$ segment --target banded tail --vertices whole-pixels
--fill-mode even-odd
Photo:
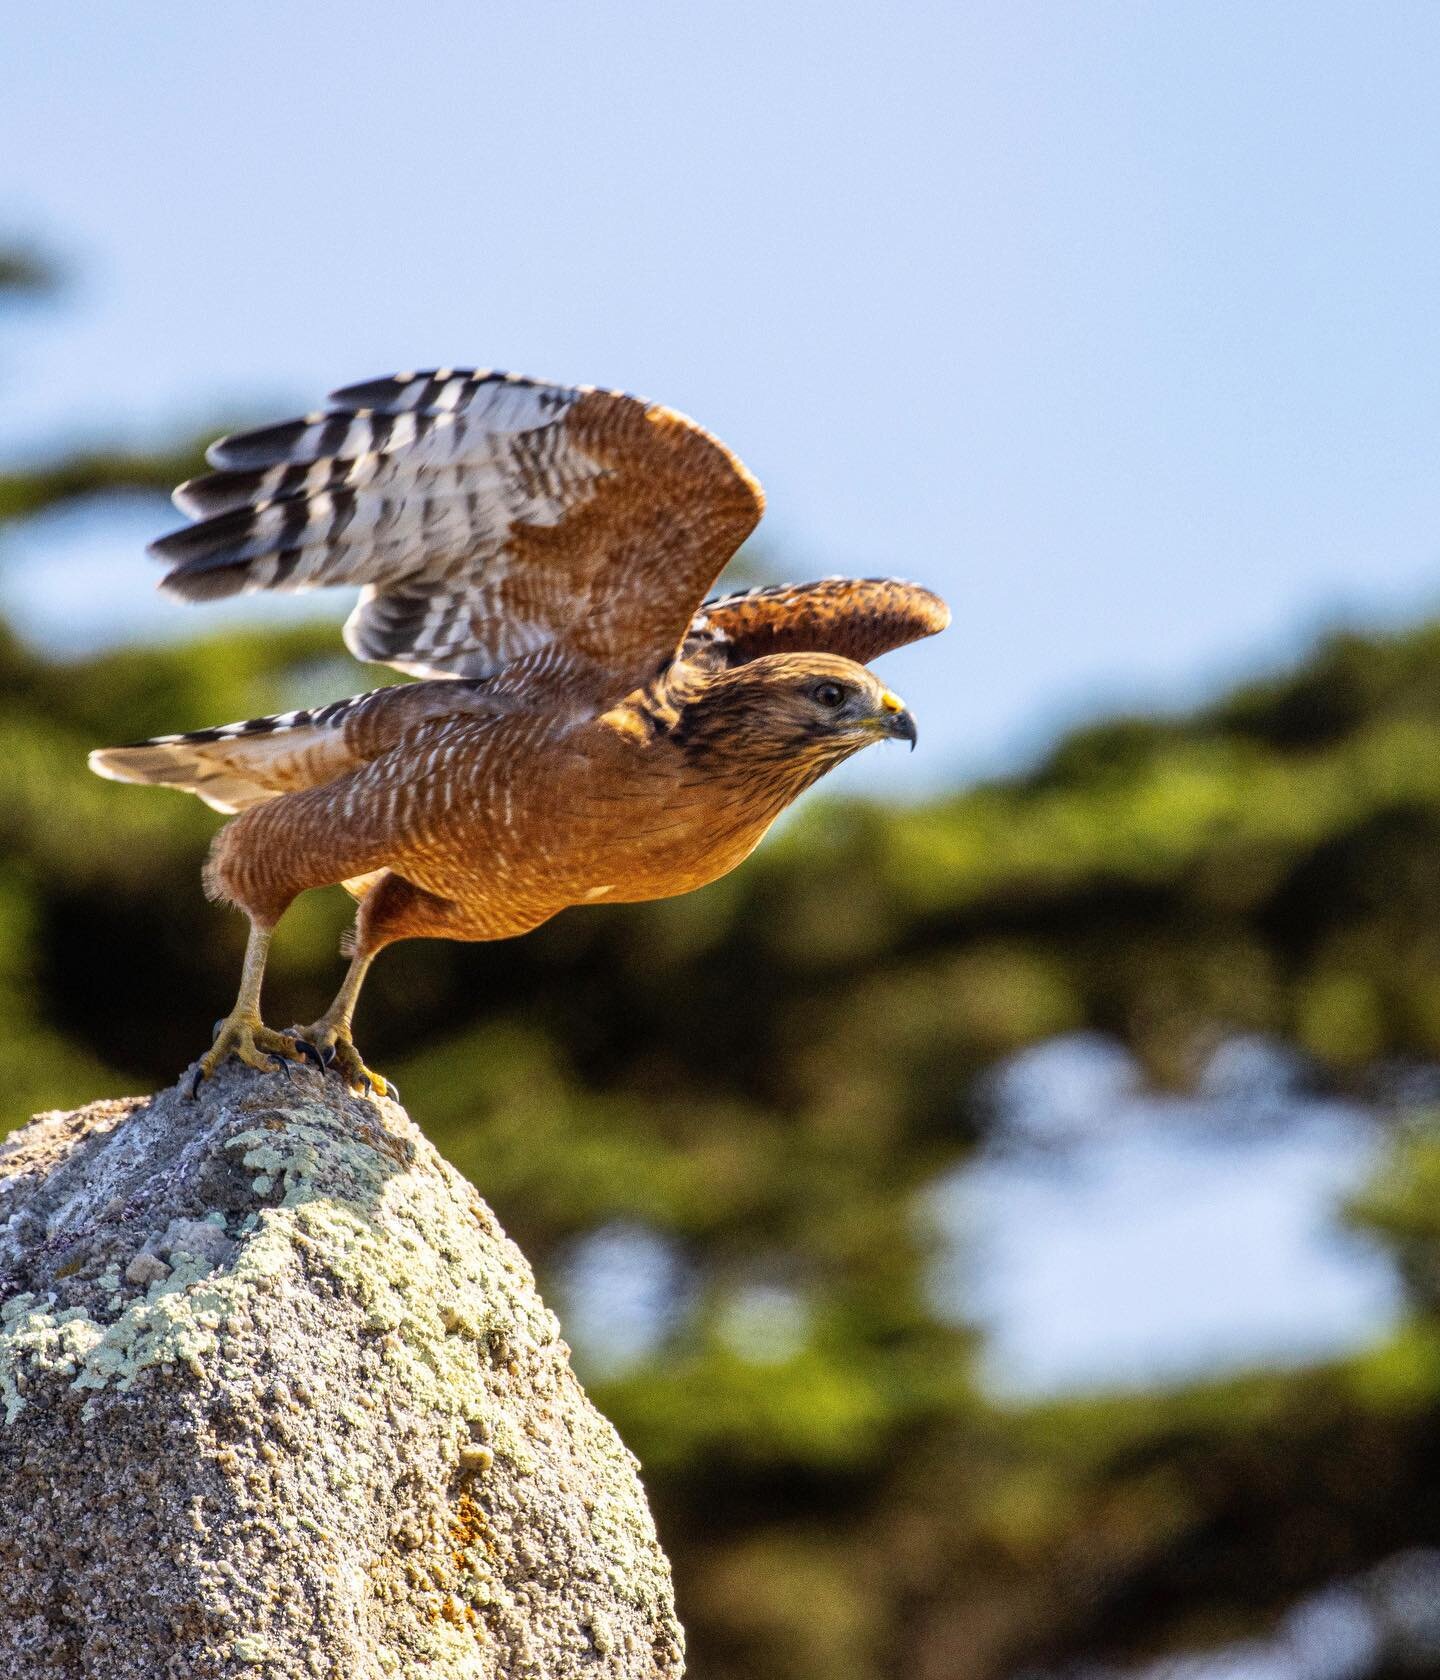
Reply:
[[[116,781],[172,787],[193,794],[217,812],[234,813],[269,799],[322,784],[365,761],[347,742],[345,724],[362,695],[313,710],[298,710],[186,733],[160,736],[137,743],[92,751],[88,758],[89,767],[100,776]]]

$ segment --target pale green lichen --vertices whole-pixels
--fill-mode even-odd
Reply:
[[[73,1376],[80,1370],[104,1333],[79,1307],[53,1313],[54,1295],[39,1298],[29,1293],[17,1297],[0,1310],[0,1319],[8,1326],[0,1338],[0,1401],[4,1405],[6,1423],[12,1423],[26,1403],[21,1387],[28,1374]]]
[[[519,1473],[530,1474],[534,1472],[536,1465],[535,1457],[520,1432],[509,1419],[502,1415],[494,1422],[492,1446],[494,1453],[508,1460]]]
[[[478,1380],[475,1344],[501,1333],[520,1351],[552,1344],[560,1332],[552,1314],[534,1305],[530,1281],[509,1258],[480,1243],[438,1254],[428,1237],[453,1219],[453,1188],[429,1174],[391,1173],[367,1141],[291,1118],[283,1127],[249,1129],[226,1140],[225,1149],[240,1152],[243,1167],[257,1172],[256,1192],[282,1189],[280,1203],[243,1219],[232,1263],[221,1267],[177,1249],[172,1272],[126,1304],[113,1264],[101,1278],[115,1319],[102,1324],[77,1307],[55,1314],[53,1297],[18,1296],[0,1311],[0,1395],[8,1423],[23,1409],[29,1376],[69,1375],[73,1390],[130,1389],[149,1369],[180,1366],[200,1376],[254,1292],[304,1265],[322,1267],[361,1305],[365,1329],[383,1338],[384,1355],[418,1404],[459,1421],[475,1415]],[[493,1450],[524,1472],[533,1468],[534,1458],[519,1431],[501,1418],[494,1433]],[[223,1228],[223,1214],[206,1217]]]

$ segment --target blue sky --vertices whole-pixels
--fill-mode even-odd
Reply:
[[[1440,10],[1430,4],[827,4],[260,4],[239,11],[171,4],[31,12],[8,29],[0,150],[0,223],[49,243],[75,270],[64,306],[27,311],[0,335],[0,451],[22,455],[75,436],[148,435],[178,419],[307,407],[335,383],[416,364],[473,362],[642,391],[690,412],[728,439],[767,483],[769,556],[786,575],[893,571],[941,586],[957,616],[949,636],[895,657],[888,674],[921,715],[921,755],[867,755],[850,770],[856,786],[996,765],[1070,719],[1122,702],[1183,699],[1295,649],[1336,618],[1383,620],[1440,606],[1440,119],[1434,94]],[[105,525],[70,518],[10,544],[5,598],[39,631],[89,637],[132,629],[153,580],[138,547],[166,516],[148,507]]]
[[[1344,1223],[1340,1210],[1378,1171],[1391,1137],[1378,1114],[1315,1094],[1305,1064],[1268,1041],[1237,1038],[1219,1046],[1189,1096],[1147,1093],[1140,1068],[1119,1047],[1089,1035],[1071,1035],[1022,1051],[990,1075],[998,1125],[978,1155],[939,1184],[932,1210],[944,1242],[934,1285],[939,1306],[985,1330],[982,1372],[1002,1395],[1147,1385],[1265,1364],[1301,1365],[1375,1343],[1402,1317],[1404,1296],[1390,1255]]]

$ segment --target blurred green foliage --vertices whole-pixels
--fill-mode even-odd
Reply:
[[[0,245],[0,297],[47,297],[59,287],[61,273],[55,262],[37,247],[26,244]]]
[[[812,799],[744,868],[704,892],[663,904],[571,911],[525,939],[491,947],[420,943],[387,951],[367,988],[358,1029],[367,1059],[399,1081],[411,1111],[492,1202],[562,1305],[576,1256],[597,1232],[641,1232],[662,1245],[660,1331],[627,1362],[589,1348],[589,1385],[644,1461],[691,1637],[693,1671],[707,1680],[1004,1680],[1070,1664],[1200,1648],[1261,1630],[1306,1594],[1440,1535],[1440,1133],[1418,1123],[1399,1136],[1390,1166],[1347,1216],[1395,1253],[1411,1302],[1405,1327],[1352,1360],[1163,1392],[1002,1406],[977,1386],[974,1333],[940,1316],[929,1283],[938,1237],[925,1208],[993,1125],[974,1077],[1022,1046],[1083,1027],[1128,1044],[1159,1085],[1182,1086],[1222,1035],[1255,1030],[1299,1045],[1331,1081],[1362,1085],[1378,1063],[1440,1058],[1440,624],[1390,636],[1334,635],[1302,665],[1185,717],[1126,719],[1072,733],[1030,773],[906,809]],[[189,798],[101,783],[84,768],[88,748],[327,700],[361,685],[325,627],[52,660],[0,631],[0,1130],[36,1110],[168,1083],[203,1046],[236,987],[244,923],[202,897],[199,866],[219,819]],[[76,496],[167,486],[199,465],[189,447],[146,455],[98,451],[0,475],[0,526]],[[281,925],[266,989],[272,1023],[312,1019],[333,992],[350,904],[338,889],[305,897]],[[0,259],[0,290],[27,279]]]
[[[81,450],[35,468],[0,471],[0,523],[21,519],[65,503],[119,491],[147,490],[167,495],[176,484],[204,470],[203,444],[189,440],[157,453],[134,450]]]
[[[1071,1655],[1173,1648],[1246,1631],[1308,1589],[1436,1535],[1440,1140],[1418,1129],[1354,1216],[1395,1249],[1414,1299],[1415,1321],[1390,1343],[1333,1368],[1152,1395],[1001,1408],[976,1389],[973,1335],[937,1316],[926,1285],[935,1239],[922,1214],[927,1190],[971,1152],[990,1124],[972,1077],[1018,1047],[1078,1026],[1115,1034],[1162,1083],[1180,1084],[1221,1033],[1253,1029],[1296,1041],[1342,1082],[1386,1059],[1440,1054],[1440,628],[1405,635],[1334,638],[1300,669],[1183,719],[1127,722],[1074,734],[1030,774],[910,809],[814,801],[743,869],[704,893],[658,905],[571,912],[526,939],[493,947],[419,943],[386,953],[362,1007],[361,1042],[449,1155],[473,1177],[558,1292],[576,1241],[617,1223],[662,1235],[676,1261],[669,1329],[635,1364],[596,1361],[591,1385],[646,1463],[704,1676],[996,1677]],[[202,898],[198,866],[218,819],[188,798],[100,783],[83,766],[90,745],[245,716],[340,692],[332,630],[305,628],[55,662],[0,640],[0,1091],[6,1117],[169,1081],[203,1044],[235,986],[243,924]],[[266,1003],[272,1021],[309,1019],[333,988],[349,903],[338,890],[301,901],[279,935]],[[756,1294],[798,1304],[797,1326],[770,1342]]]

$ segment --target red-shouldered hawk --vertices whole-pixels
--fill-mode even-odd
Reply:
[[[875,655],[946,627],[949,611],[929,590],[893,579],[832,580],[701,600],[762,515],[762,491],[740,462],[712,436],[675,412],[616,392],[554,386],[502,373],[440,369],[347,386],[305,419],[222,439],[208,453],[215,472],[181,485],[174,500],[195,521],[151,545],[171,568],[161,587],[191,601],[253,591],[363,585],[343,635],[353,654],[424,678],[323,706],[92,753],[91,768],[112,779],[178,787],[237,817],[218,834],[205,875],[211,891],[245,910],[252,924],[238,1000],[196,1073],[196,1085],[232,1053],[254,1067],[307,1053],[366,1090],[387,1089],[356,1053],[350,1027],[360,984],[377,951],[403,937],[496,940],[525,932],[572,904],[649,900],[690,891],[734,868],[799,792],[864,745],[885,738],[916,741],[912,715],[864,666]],[[275,923],[300,891],[340,882],[359,899],[351,964],[333,1004],[312,1027],[281,1034],[261,1024],[262,966]]]

